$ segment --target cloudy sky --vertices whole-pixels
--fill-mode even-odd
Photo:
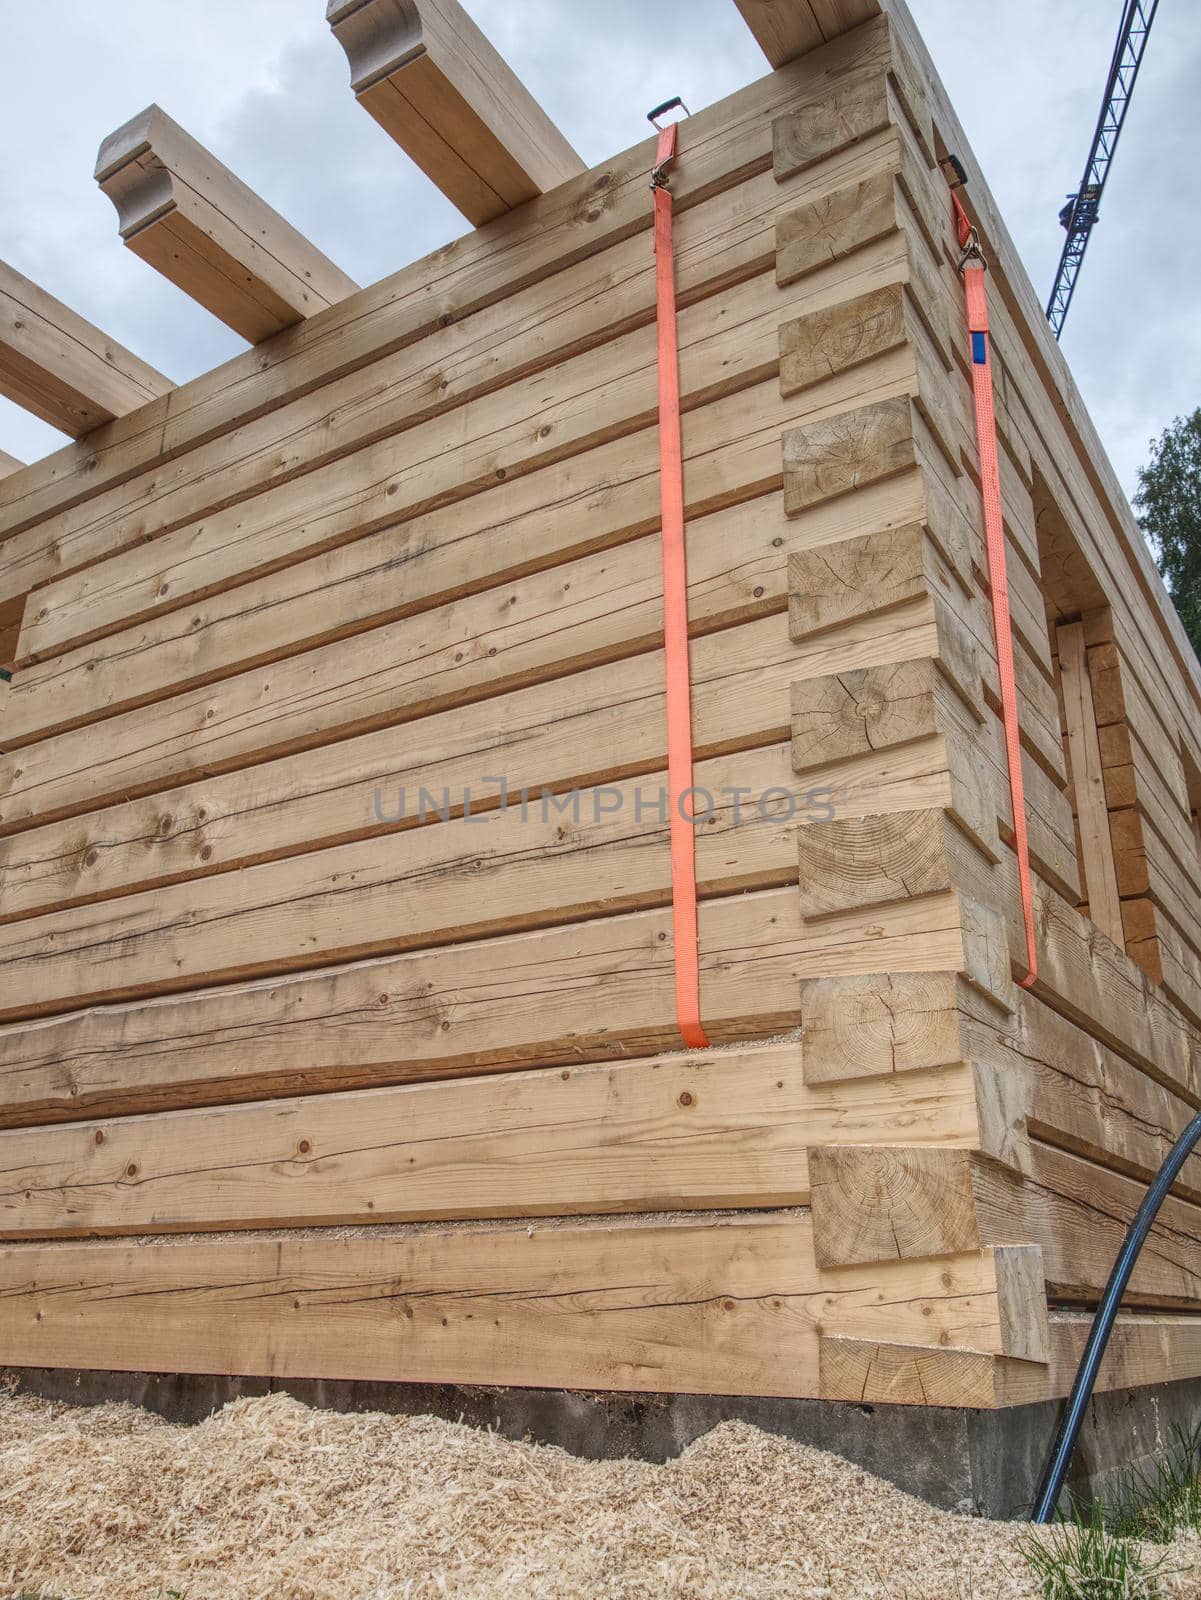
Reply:
[[[324,0],[45,0],[31,7],[7,1],[0,64],[0,255],[176,380],[186,380],[242,349],[242,341],[119,244],[113,208],[90,177],[100,138],[155,99],[363,285],[375,281],[465,230],[463,220],[353,101],[344,57],[324,23]],[[1177,415],[1201,404],[1201,298],[1197,293],[1197,147],[1201,132],[1201,6],[1169,0],[1158,16],[1107,196],[1065,332],[1064,348],[1124,484],[1130,491],[1150,440]],[[1043,300],[1063,243],[1056,213],[1083,166],[1121,8],[1120,0],[911,0],[911,6]],[[646,106],[678,92],[696,110],[762,74],[766,65],[730,0],[465,0],[470,10],[591,166],[644,137]],[[56,432],[0,399],[0,447],[28,461],[63,442]]]

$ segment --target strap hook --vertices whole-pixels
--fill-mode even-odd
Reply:
[[[963,245],[962,251],[958,264],[959,273],[963,273],[969,264],[975,264],[982,270],[988,270],[988,263],[984,254],[977,228],[972,224]]]
[[[674,124],[665,125],[659,120],[669,112],[678,109],[682,111],[685,117],[690,116],[690,111],[680,96],[675,96],[650,110],[647,115],[648,120],[660,135],[660,155],[664,148],[663,135],[674,129]],[[650,184],[652,189],[668,188],[669,182],[668,169],[671,157],[665,160],[661,159],[652,170]]]

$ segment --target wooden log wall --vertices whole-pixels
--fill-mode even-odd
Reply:
[[[1137,592],[1096,464],[1036,360],[1008,261],[993,271],[1003,487],[1041,967],[1033,994],[1016,988],[1024,957],[958,277],[940,157],[958,136],[903,17],[876,17],[686,122],[675,176],[697,784],[711,799],[697,833],[702,1016],[715,1049],[683,1054],[674,1026],[659,547],[650,141],[490,222],[459,242],[0,482],[0,600],[19,620],[0,743],[0,1363],[1002,1404],[1062,1393],[1125,1218],[1201,1092],[1201,979],[1195,891],[1154,856],[1195,842],[1198,683],[1163,649],[1160,601]],[[1201,1372],[1201,1163],[1192,1162],[1142,1263],[1104,1380],[1109,1386]]]

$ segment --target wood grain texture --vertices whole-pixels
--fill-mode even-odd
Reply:
[[[1082,624],[1061,624],[1056,632],[1068,744],[1070,749],[1076,817],[1080,831],[1084,887],[1091,917],[1116,943],[1124,943],[1121,912],[1095,713]]]
[[[805,1086],[800,1079],[801,1045],[795,1042],[460,1080],[0,1134],[7,1176],[0,1190],[0,1233],[12,1238],[346,1224],[805,1204],[809,1193],[807,1144],[867,1141],[902,1130],[910,1144],[952,1145],[977,1138],[976,1086],[971,1069],[962,1064],[838,1089]]]
[[[819,47],[825,42],[825,36],[815,14],[811,0],[736,0],[739,11],[773,69],[778,68]]]
[[[507,805],[441,820],[441,796],[415,797],[415,821],[425,814],[426,824],[245,869],[0,925],[0,956],[13,987],[0,1002],[0,1017],[41,1015],[100,1000],[126,999],[244,977],[284,972],[661,905],[672,900],[666,770],[633,779]],[[707,817],[696,844],[699,892],[707,896],[795,880],[794,835],[806,816],[827,813],[833,802],[790,774],[787,745],[777,745],[697,764],[698,813]],[[899,804],[913,794],[902,778]]]
[[[820,99],[775,120],[772,125],[773,169],[777,178],[783,180],[852,144],[888,127],[892,115],[885,74],[881,71],[854,82],[842,82]]]
[[[823,1397],[864,1403],[937,1404],[993,1408],[1034,1403],[1067,1395],[1082,1353],[1091,1321],[1085,1316],[1052,1310],[1049,1320],[1049,1360],[1046,1364],[989,1356],[977,1352],[822,1338],[820,1364]],[[1195,1315],[1123,1311],[1118,1317],[1095,1383],[1099,1393],[1197,1377],[1201,1372],[1201,1329]]]
[[[977,849],[943,809],[923,809],[812,823],[797,830],[801,914],[809,921],[850,909],[883,905],[950,891],[962,883],[974,887],[985,863],[968,858]]]
[[[914,438],[911,402],[905,397],[897,397],[791,429],[784,435],[784,485],[785,509],[793,515],[822,501],[851,491],[919,464]]]
[[[0,394],[67,434],[80,437],[112,419],[137,410],[172,389],[172,382],[8,265],[0,261]],[[7,457],[6,477],[18,464],[13,457]]]
[[[207,512],[326,465],[330,460],[443,412],[453,411],[510,382],[653,320],[654,286],[646,272],[646,239],[639,233],[609,243],[549,276],[537,279],[313,389],[194,449],[184,451],[45,519],[44,534],[70,546],[85,538],[115,549],[123,538],[161,534]],[[677,288],[683,304],[771,268],[771,233],[781,196],[770,174],[757,174],[682,211],[677,223]],[[51,587],[43,600],[50,615],[40,623],[32,616],[26,660],[57,649]],[[897,240],[881,240],[855,276],[873,282],[897,260]],[[839,268],[824,275],[842,282]],[[828,284],[812,286],[818,292],[833,292]]]
[[[29,742],[38,732],[61,731],[188,687],[229,679],[261,659],[268,663],[300,653],[310,638],[315,645],[388,625],[389,609],[399,622],[434,606],[479,595],[474,610],[498,607],[497,585],[525,577],[532,599],[538,573],[590,553],[605,554],[590,570],[623,571],[610,548],[655,526],[653,340],[640,334],[613,341],[590,375],[579,357],[568,365],[576,374],[544,373],[542,437],[520,448],[544,453],[553,434],[559,445],[527,483],[513,461],[464,504],[456,491],[411,520],[389,525],[359,556],[309,555],[293,606],[284,607],[292,568],[272,584],[260,579],[271,550],[286,540],[304,547],[322,518],[310,504],[309,521],[291,524],[302,490],[334,490],[335,502],[347,507],[361,492],[343,493],[367,468],[356,456],[337,463],[339,478],[302,478],[266,495],[258,508],[216,518],[235,542],[207,566],[216,605],[163,611],[98,641],[25,665],[6,734],[11,747]],[[725,505],[779,482],[778,428],[796,419],[800,406],[772,398],[766,384],[777,372],[775,292],[763,276],[706,306],[732,325],[719,335],[699,316],[684,331],[683,380],[694,409],[686,421],[686,455],[690,467],[689,510]],[[450,448],[462,411],[439,421],[445,459],[425,466],[451,483],[451,464],[498,448],[505,435],[517,446],[535,379],[476,414],[475,427],[498,426],[477,441]],[[89,594],[97,605],[78,614],[91,619],[125,601],[136,617],[149,595],[145,562],[126,558],[89,569],[77,599]],[[186,592],[203,576],[194,538],[172,534],[157,542],[155,566],[168,593],[176,577]],[[75,603],[64,591],[41,591],[30,610],[23,647],[27,661],[50,630],[71,627]],[[552,507],[570,511],[583,495],[606,489],[593,515],[552,523]],[[255,592],[227,594],[241,576],[257,577]],[[249,565],[249,574],[237,574],[230,561],[240,546]],[[337,661],[371,645],[365,640],[326,657]],[[551,405],[553,387],[562,382],[562,410]],[[392,473],[387,482],[401,500],[401,476]],[[386,451],[377,445],[369,453],[379,466]],[[400,635],[413,635],[421,624],[409,620]]]
[[[95,179],[117,210],[120,235],[130,249],[253,345],[353,293],[359,286],[158,106],[152,105],[103,140],[96,160]]]
[[[661,768],[667,762],[661,711],[662,656],[653,652],[421,719],[402,737],[387,729],[228,774],[199,778],[162,796],[116,804],[85,819],[43,825],[0,841],[4,911],[11,915],[109,895],[362,838],[419,821],[422,789],[449,815],[462,815],[469,793],[479,811],[497,805],[502,782],[518,797],[524,785],[538,804],[541,789],[557,792]],[[788,738],[788,686],[802,659],[786,638],[781,616],[770,616],[693,646],[698,759],[741,746],[771,743]],[[871,654],[875,640],[861,631],[841,647],[851,660]]]
[[[967,567],[967,552],[961,531],[953,522],[935,536],[926,523],[915,522],[792,554],[789,558],[789,624],[795,640],[874,611],[888,609],[923,593],[939,594],[953,608],[943,632],[948,656],[965,631],[957,612],[964,611],[962,585],[954,589],[947,579],[953,574],[957,580]],[[961,684],[967,694],[979,700],[978,667]]]
[[[353,89],[360,104],[476,227],[579,175],[585,166],[570,144],[456,0],[328,0],[327,20],[348,58]]]
[[[838,373],[912,342],[916,316],[905,288],[897,283],[783,323],[780,328],[780,380],[782,393],[787,396],[799,393]]]
[[[986,1236],[977,1213],[976,1183],[1003,1181],[967,1151],[937,1151],[881,1148],[811,1149],[809,1161],[816,1260],[822,1267],[932,1257],[977,1249],[995,1241]]]
[[[466,236],[279,336],[269,344],[183,386],[164,402],[32,467],[17,489],[0,485],[0,589],[18,593],[94,558],[37,532],[16,540],[16,532],[194,448],[428,335],[451,319],[458,322],[592,254],[641,233],[646,248],[652,222],[646,187],[655,141],[650,134],[633,149],[525,206],[500,226]],[[729,100],[699,112],[690,120],[688,161],[672,183],[679,218],[691,207],[770,168],[770,119],[781,110],[821,96],[832,78],[873,72],[887,57],[887,31],[882,24],[753,84]],[[870,171],[880,152],[860,151],[813,174],[815,186],[852,181],[866,153]]]
[[[801,992],[801,1016],[805,1039],[804,1074],[807,1082],[819,1083],[923,1069],[982,1053],[989,1043],[988,1005],[956,971],[882,973],[848,977],[823,977],[806,980]]]
[[[677,1043],[669,911],[655,910],[579,923],[563,930],[456,945],[126,1005],[108,1005],[0,1028],[0,1072],[8,1120],[19,1124],[76,1118],[82,1113],[107,1114],[405,1082],[475,1070],[655,1052]],[[699,912],[702,1013],[713,1042],[769,1038],[799,1024],[798,983],[811,976],[966,965],[983,983],[997,980],[988,967],[996,952],[983,941],[972,908],[946,895],[908,906],[832,918],[814,935],[801,926],[795,886],[704,900]]]
[[[820,1388],[823,1399],[864,1404],[928,1405],[992,1410],[1003,1404],[1001,1367],[1009,1364],[994,1355],[963,1349],[935,1349],[883,1341],[872,1342],[826,1336],[821,1339],[819,1355]],[[1024,1383],[1041,1397],[1046,1390],[1046,1376],[1043,1367],[1034,1367]]]
[[[7,1365],[101,1366],[120,1370],[185,1371],[706,1393],[817,1394],[817,1326],[849,1337],[880,1338],[885,1330],[912,1342],[1000,1344],[999,1310],[992,1261],[979,1255],[910,1264],[883,1305],[877,1267],[817,1273],[805,1213],[776,1216],[481,1227],[368,1230],[348,1237],[268,1237],[183,1243],[12,1245],[0,1253],[0,1359]]]

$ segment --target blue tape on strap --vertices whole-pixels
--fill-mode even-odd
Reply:
[[[973,364],[984,365],[987,360],[987,353],[986,334],[982,331],[973,331],[971,335],[972,345],[972,356]]]

